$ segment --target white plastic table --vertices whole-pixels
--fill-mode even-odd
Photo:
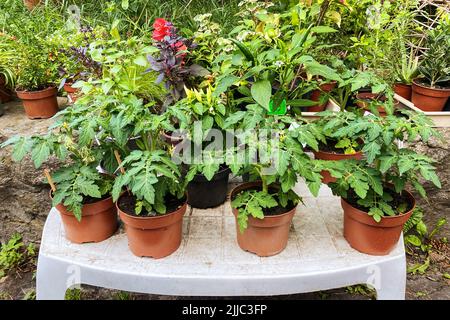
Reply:
[[[134,292],[178,296],[259,296],[303,293],[342,287],[357,284],[369,284],[377,290],[377,299],[405,299],[406,265],[404,247],[402,237],[395,249],[388,256],[372,256],[360,253],[350,247],[343,237],[343,218],[339,198],[333,196],[327,186],[321,187],[319,198],[314,198],[303,184],[298,184],[295,189],[303,198],[306,206],[300,205],[294,218],[287,247],[283,252],[275,256],[263,258],[241,250],[237,245],[235,223],[229,202],[215,209],[201,210],[189,208],[184,219],[182,244],[176,252],[167,258],[157,259],[136,257],[128,250],[127,239],[122,227],[114,236],[104,242],[78,245],[70,243],[64,236],[64,231],[59,214],[54,207],[50,212],[44,228],[38,261],[37,276],[37,299],[64,299],[66,289],[75,285],[85,284]]]

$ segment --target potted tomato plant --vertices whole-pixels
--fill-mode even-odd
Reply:
[[[64,165],[54,172],[49,179],[53,189],[50,195],[53,205],[60,213],[65,231],[65,235],[68,240],[75,243],[100,242],[114,234],[118,226],[117,213],[111,195],[112,188],[114,180],[110,177],[99,173],[96,169],[99,157],[103,154],[103,149],[93,148],[89,145],[81,144],[77,141],[77,135],[66,123],[44,136],[22,137],[14,137],[4,143],[1,148],[13,144],[12,158],[16,161],[21,161],[27,153],[31,153],[31,157],[36,167],[40,168],[45,161],[52,155],[69,164]]]
[[[299,177],[304,177],[312,193],[317,195],[321,182],[321,167],[316,165],[304,151],[303,144],[317,150],[318,144],[308,125],[304,124],[289,128],[295,121],[289,116],[284,115],[276,116],[267,116],[267,110],[258,105],[248,105],[246,111],[238,111],[234,116],[233,122],[239,121],[237,127],[243,129],[243,136],[238,135],[238,160],[228,163],[235,174],[243,169],[250,173],[250,182],[243,183],[232,190],[230,197],[232,209],[236,220],[237,240],[241,249],[254,253],[260,256],[270,256],[280,253],[287,245],[290,226],[298,204],[302,200],[293,190]],[[255,130],[261,130],[266,136],[258,135]],[[243,147],[244,152],[240,153]]]
[[[115,182],[113,192],[113,198],[117,203],[117,207],[121,220],[125,223],[130,250],[136,255],[157,258],[165,257],[177,250],[181,243],[182,235],[182,222],[187,206],[187,199],[181,178],[180,169],[173,163],[167,151],[151,149],[152,150],[136,150],[132,152],[124,160],[120,167],[124,169]]]
[[[415,199],[411,192],[407,190],[407,185],[411,185],[421,196],[426,197],[425,189],[422,185],[423,180],[430,181],[437,187],[441,186],[433,167],[431,159],[408,148],[400,148],[396,140],[402,141],[407,139],[410,144],[418,136],[425,141],[434,133],[426,116],[410,111],[402,111],[402,117],[389,116],[385,118],[377,118],[371,115],[361,120],[360,126],[366,121],[373,127],[372,133],[366,137],[367,158],[360,161],[350,160],[346,162],[345,172],[335,183],[329,184],[334,192],[342,197],[341,201],[344,212],[344,236],[351,246],[361,252],[373,255],[386,255],[395,247],[401,234],[404,223],[408,220],[415,208]]]
[[[427,37],[427,49],[419,66],[419,71],[422,76],[413,80],[412,103],[424,111],[442,111],[450,95],[450,56],[448,53],[448,48],[450,44],[450,27],[443,23],[440,27],[434,30],[430,31]]]

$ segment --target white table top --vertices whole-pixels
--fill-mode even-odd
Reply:
[[[247,278],[283,277],[295,274],[300,275],[327,273],[360,267],[393,259],[405,255],[402,238],[395,249],[388,256],[372,256],[361,253],[351,248],[343,236],[343,215],[339,198],[332,196],[330,189],[323,184],[318,198],[313,198],[303,183],[299,183],[294,190],[303,197],[304,205],[299,205],[291,227],[287,249],[275,256],[262,258],[242,250],[238,246],[236,239],[236,227],[229,201],[216,208],[204,210],[188,208],[183,223],[183,239],[180,248],[170,256],[162,259],[142,258],[134,256],[128,248],[127,239],[122,226],[116,234],[102,243],[74,244],[65,239],[64,231],[58,211],[53,208],[50,212],[45,226],[39,254],[89,268],[104,269],[113,272],[150,275],[155,277],[212,278]],[[234,185],[231,180],[230,189]]]

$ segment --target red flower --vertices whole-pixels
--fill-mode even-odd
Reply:
[[[180,51],[186,51],[188,49],[186,45],[181,41],[179,41],[175,43],[175,47],[177,48],[177,52]]]
[[[170,35],[171,30],[172,26],[171,23],[162,18],[157,18],[154,23],[153,26],[154,30],[152,36],[153,39],[157,41],[162,41],[166,36]]]

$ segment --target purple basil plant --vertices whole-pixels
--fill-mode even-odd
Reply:
[[[155,41],[155,47],[159,49],[159,56],[148,55],[147,58],[151,66],[146,72],[155,71],[159,74],[156,80],[157,85],[163,81],[165,86],[169,93],[163,105],[167,106],[185,97],[184,86],[189,87],[194,77],[201,77],[210,74],[206,69],[196,64],[189,64],[188,57],[189,51],[197,47],[191,40],[186,39],[179,35],[173,24],[163,19],[155,19],[153,37]]]

